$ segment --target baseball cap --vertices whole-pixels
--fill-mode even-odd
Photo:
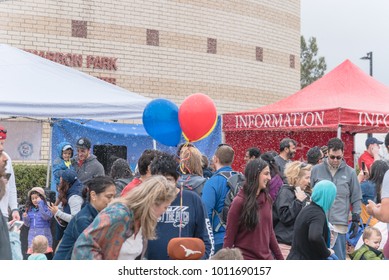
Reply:
[[[369,146],[369,145],[374,144],[379,144],[379,145],[383,144],[383,142],[378,140],[378,139],[374,137],[370,137],[366,139],[365,144],[366,148],[370,147]]]
[[[4,139],[5,140],[6,138],[7,130],[2,126],[0,126],[0,140]]]
[[[88,138],[84,137],[77,139],[76,147],[79,148],[86,149],[90,149],[91,147],[91,142]]]
[[[77,172],[72,169],[67,169],[64,171],[60,172],[60,177],[67,182],[72,185],[77,179]]]

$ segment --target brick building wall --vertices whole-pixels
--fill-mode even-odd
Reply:
[[[207,94],[214,100],[219,114],[252,109],[275,102],[297,91],[300,87],[300,0],[149,0],[88,1],[72,0],[67,1],[45,0],[20,0],[14,1],[2,0],[0,4],[0,43],[6,43],[18,48],[28,50],[114,83],[129,90],[151,98],[166,98],[174,102],[179,106],[185,98],[193,93],[200,92]],[[47,157],[45,150],[42,150],[42,159]],[[43,134],[43,141],[48,142]]]

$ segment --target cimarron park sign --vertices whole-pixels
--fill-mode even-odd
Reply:
[[[84,67],[92,69],[97,69],[113,71],[117,71],[117,58],[113,57],[98,56],[92,55],[86,55],[70,53],[54,52],[48,51],[32,50],[26,49],[25,51],[29,52],[47,59],[60,64],[67,66],[76,68],[80,68]],[[100,79],[108,82],[116,85],[116,78],[108,77],[98,76],[96,77]]]

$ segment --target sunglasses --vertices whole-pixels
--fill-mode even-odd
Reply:
[[[340,156],[329,155],[329,158],[333,160],[335,159],[340,160],[344,157]]]
[[[2,129],[1,131],[0,129],[0,133],[5,133],[6,135],[7,131],[6,129]]]

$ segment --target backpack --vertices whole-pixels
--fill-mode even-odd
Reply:
[[[366,225],[364,225],[362,220],[360,217],[360,222],[357,233],[353,238],[350,237],[351,233],[350,231],[352,223],[349,223],[348,228],[346,235],[346,240],[351,246],[356,247],[357,244],[359,240],[363,234],[365,227],[369,226],[372,216],[370,216],[368,220]]]
[[[245,181],[245,177],[241,172],[231,171],[224,171],[226,172],[221,172],[216,175],[218,175],[223,176],[227,181],[227,186],[229,189],[224,200],[224,205],[221,212],[220,213],[213,209],[213,214],[212,218],[214,218],[216,214],[219,218],[219,224],[215,227],[215,232],[218,232],[221,227],[226,227],[227,221],[228,212],[230,208],[232,202],[235,197],[243,186]]]

